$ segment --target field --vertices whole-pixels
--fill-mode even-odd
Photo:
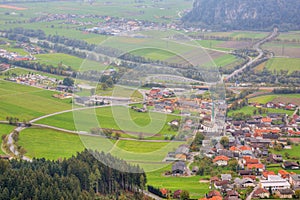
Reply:
[[[209,36],[226,37],[230,37],[234,39],[238,40],[242,38],[253,39],[261,39],[267,36],[270,33],[262,32],[254,32],[248,31],[250,32],[242,31],[233,31],[231,32],[211,32],[203,33],[204,36]]]
[[[300,58],[300,43],[286,42],[282,42],[282,41],[281,42],[277,42],[265,43],[267,44],[263,45],[263,48],[272,52],[274,52],[275,56],[287,57],[292,58]]]
[[[252,116],[253,115],[253,111],[258,109],[258,108],[250,106],[246,106],[238,110],[230,110],[228,113],[228,115],[229,117],[236,113],[241,113],[248,114]],[[283,109],[267,108],[267,112],[270,113],[285,113],[289,115],[292,115],[294,111],[285,110]],[[263,114],[261,115],[266,116],[266,114]]]
[[[260,96],[249,99],[250,104],[251,103],[255,103],[255,102],[263,104],[265,104],[269,102],[274,102],[279,103],[277,102],[288,103],[293,103],[299,105],[300,105],[300,94],[291,94],[279,95],[275,94],[273,95],[268,95]]]
[[[2,147],[2,136],[5,135],[9,134],[14,128],[15,127],[10,125],[4,124],[0,124],[0,144]],[[0,155],[4,155],[5,154],[2,150],[2,148],[0,148]]]
[[[278,73],[281,70],[288,70],[289,72],[290,73],[294,71],[299,71],[300,69],[300,58],[272,58],[267,62],[266,67],[268,70],[272,71],[276,70]]]
[[[281,33],[278,38],[282,40],[285,40],[290,41],[299,42],[300,34],[300,32],[298,31],[290,31],[292,32]]]
[[[135,55],[140,56],[151,59],[156,60],[165,60],[173,56],[174,56],[174,54],[165,50],[149,48],[145,48],[147,49],[141,49],[130,52],[131,53]]]
[[[59,53],[53,53],[51,54],[42,54],[36,55],[37,61],[41,63],[49,64],[55,66],[59,66],[57,65],[62,64],[62,66],[70,67],[74,70],[86,71],[87,70],[103,70],[107,68],[100,63],[86,59],[84,59],[73,56],[67,54]]]
[[[188,190],[190,194],[190,198],[195,199],[201,198],[204,197],[207,192],[209,192],[209,183],[200,183],[199,181],[201,177],[200,176],[188,177],[166,177],[162,175],[164,172],[169,171],[171,170],[171,166],[170,166],[163,168],[154,172],[147,173],[147,184],[152,185],[156,187],[162,188],[166,188],[173,191],[173,192],[179,189],[184,190]]]
[[[51,97],[55,92],[45,90],[27,86],[22,85],[10,82],[0,80],[0,93],[1,91],[0,100],[0,120],[5,120],[7,116],[17,117],[21,121],[25,120],[29,120],[43,115],[52,113],[63,110],[70,109],[71,107],[70,100],[61,100]]]
[[[169,129],[169,125],[166,124],[174,119],[180,119],[180,117],[176,116],[150,112],[151,113],[141,113],[137,112],[125,107],[117,106],[112,107],[107,107],[96,109],[97,110],[92,109],[81,111],[76,111],[62,114],[43,119],[37,122],[38,123],[45,124],[62,128],[70,130],[80,130],[89,131],[91,128],[100,126],[102,128],[109,128],[117,130],[122,130],[126,132],[136,138],[140,137],[138,133],[143,133],[143,137],[145,138],[149,137],[157,139],[164,139],[163,135],[168,134],[172,135],[175,134],[175,131]]]

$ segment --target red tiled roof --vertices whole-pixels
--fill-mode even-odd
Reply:
[[[261,121],[265,123],[271,123],[272,121],[272,119],[270,118],[262,118]]]
[[[230,159],[226,156],[220,155],[222,156],[216,156],[213,161],[214,162],[215,162],[222,160],[227,161]]]
[[[251,147],[246,146],[242,146],[238,148],[243,151],[250,150],[251,150]]]
[[[264,165],[262,164],[248,164],[247,167],[249,169],[254,169],[252,168],[257,169],[264,169]]]
[[[267,178],[268,178],[268,175],[275,175],[275,172],[273,171],[264,171],[263,174],[264,177]]]

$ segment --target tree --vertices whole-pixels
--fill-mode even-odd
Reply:
[[[228,148],[229,146],[229,138],[225,136],[223,136],[220,141],[220,145],[221,144],[225,147],[223,148]]]
[[[74,84],[74,80],[72,78],[66,77],[68,78],[64,78],[63,81],[63,85],[68,86],[73,86]]]
[[[296,189],[298,190],[295,190],[295,197],[298,199],[300,199],[300,189]]]
[[[180,195],[180,199],[183,200],[189,200],[189,192],[185,190],[183,190]]]
[[[236,170],[238,165],[238,161],[234,158],[233,158],[228,161],[228,165],[230,168],[230,169],[234,171],[235,170]]]

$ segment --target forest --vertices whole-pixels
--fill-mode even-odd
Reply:
[[[143,195],[140,191],[144,188],[147,180],[144,171],[138,166],[133,166],[128,164],[124,161],[111,156],[111,155],[89,150],[86,150],[68,159],[60,159],[56,161],[52,161],[43,159],[35,159],[31,162],[13,159],[9,161],[5,160],[0,160],[0,199],[4,200],[15,199],[104,199],[144,199]],[[113,165],[123,171],[119,171],[108,165]]]
[[[300,7],[300,2],[293,0],[270,0],[266,1],[256,0],[249,1],[245,0],[197,0],[194,2],[193,9],[188,14],[183,17],[183,22],[188,25],[198,25],[202,28],[208,28],[214,30],[224,30],[222,31],[231,30],[272,30],[273,26],[278,26],[281,31],[286,30],[296,30],[300,28],[300,15],[298,11]]]

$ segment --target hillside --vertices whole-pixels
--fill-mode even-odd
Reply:
[[[275,26],[279,26],[281,30],[295,30],[300,28],[300,13],[298,12],[300,8],[300,1],[290,0],[250,0],[252,1],[244,0],[195,0],[193,7],[193,9],[182,18],[183,22],[187,25],[198,25],[202,28],[207,28],[217,30],[233,30],[237,29],[242,30],[267,30],[271,29]]]

